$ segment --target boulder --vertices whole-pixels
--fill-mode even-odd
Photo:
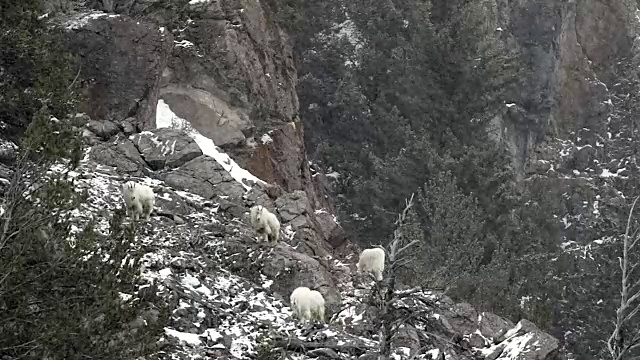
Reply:
[[[478,328],[480,332],[484,337],[489,338],[495,339],[506,332],[509,329],[513,328],[514,324],[507,319],[502,318],[492,313],[486,312],[480,313],[478,318],[479,320]]]
[[[214,159],[206,155],[202,155],[182,165],[178,170],[181,172],[187,173],[196,178],[205,180],[213,185],[216,185],[225,182],[236,182],[221,165]]]
[[[266,207],[269,209],[275,209],[275,203],[271,200],[272,198],[269,194],[268,190],[270,187],[268,183],[266,186],[254,186],[242,196],[246,204],[249,207],[256,205],[261,205]]]
[[[316,210],[314,215],[317,222],[319,226],[319,230],[323,233],[326,242],[334,249],[338,248],[344,245],[348,242],[347,235],[344,229],[337,223],[335,215],[331,214],[326,211],[320,210]]]
[[[295,231],[294,236],[290,239],[289,244],[297,251],[319,259],[325,267],[328,267],[327,259],[330,253],[325,246],[321,235],[312,227],[300,227]],[[304,216],[302,219],[306,219]]]
[[[586,145],[577,149],[577,150],[574,154],[574,161],[573,165],[576,170],[583,171],[588,168],[593,167],[593,161],[596,157],[596,148],[590,145]]]
[[[132,136],[132,140],[146,161],[153,170],[170,169],[176,168],[202,155],[200,147],[183,131],[175,129],[162,128],[143,132]]]
[[[86,126],[91,132],[97,136],[102,140],[105,141],[109,139],[113,136],[120,132],[120,130],[116,124],[110,121],[106,120],[101,121],[93,120],[89,120]]]
[[[214,185],[215,190],[218,195],[229,196],[235,200],[239,200],[245,192],[245,188],[234,179],[230,181],[225,181]]]
[[[276,200],[276,204],[278,211],[283,223],[287,222],[291,222],[297,218],[303,217],[305,215],[312,213],[312,209],[306,194],[302,191],[294,191],[294,192],[286,194]],[[294,229],[303,225],[301,224],[297,224]]]
[[[417,330],[413,326],[407,325],[402,325],[398,330],[392,341],[392,347],[397,348],[405,348],[409,349],[409,356],[413,356],[417,355],[421,348],[419,336]]]
[[[164,180],[166,184],[178,190],[188,191],[201,196],[206,199],[211,199],[216,195],[212,184],[204,180],[196,178],[190,174],[179,171],[175,171],[165,175]]]
[[[155,208],[160,209],[165,212],[174,215],[190,215],[193,211],[184,199],[174,191],[168,188],[164,187],[154,187],[155,197]]]
[[[100,143],[90,148],[89,155],[90,158],[101,164],[112,166],[125,173],[132,174],[140,174],[145,165],[145,163],[134,144],[129,139],[120,139],[113,143]]]
[[[163,87],[160,93],[162,100],[169,105],[173,112],[183,119],[188,119],[189,123],[203,135],[211,139],[216,145],[221,146],[229,144],[239,144],[245,139],[243,131],[249,128],[251,124],[249,116],[245,110],[233,106],[223,99],[211,93],[195,88],[186,88],[173,85]]]
[[[494,314],[486,312],[478,313],[476,309],[471,305],[467,303],[449,303],[449,308],[440,315],[436,317],[438,331],[451,336],[459,338],[460,345],[467,350],[473,348],[482,348],[490,344],[492,340],[499,341],[500,337],[513,327],[513,323]],[[443,298],[443,303],[448,302],[447,298]]]
[[[166,173],[165,182],[176,189],[190,191],[207,199],[210,199],[216,195],[229,196],[239,202],[245,191],[244,187],[231,177],[227,171],[214,159],[206,155],[202,155],[187,162],[178,168]]]
[[[135,133],[137,128],[133,125],[136,123],[136,119],[130,117],[120,122],[120,126],[122,130],[122,132],[126,135],[131,135]]]
[[[559,351],[559,341],[555,338],[537,328],[536,325],[525,319],[523,319],[513,328],[505,334],[505,340],[489,348],[482,349],[478,352],[488,360],[555,360],[560,358]]]
[[[462,334],[470,334],[476,331],[478,327],[478,314],[476,309],[471,304],[465,303],[459,303],[454,305],[449,313],[444,316],[455,332]]]
[[[218,198],[217,200],[220,207],[220,210],[229,215],[233,218],[243,219],[247,210],[244,206],[235,202],[227,200],[225,196],[225,198]],[[247,225],[249,222],[248,213],[246,217]]]

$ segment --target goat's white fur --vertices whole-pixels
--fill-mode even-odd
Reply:
[[[324,323],[325,301],[321,293],[317,291],[311,290],[307,287],[298,287],[290,294],[290,301],[291,307],[295,316],[302,321],[308,321],[317,320]]]
[[[381,281],[383,278],[383,274],[385,263],[385,253],[383,249],[379,248],[372,248],[363,250],[359,257],[359,261],[357,265],[358,272],[367,272],[372,273],[377,281]]]
[[[250,209],[250,213],[251,225],[258,235],[259,242],[263,239],[267,242],[271,236],[274,243],[278,242],[280,235],[280,223],[276,215],[268,211],[267,209],[260,205],[256,205]]]
[[[123,184],[122,190],[126,211],[128,216],[132,216],[136,222],[142,214],[146,222],[150,219],[150,215],[153,209],[155,200],[155,196],[152,188],[146,185],[133,182],[134,181],[129,181]]]
[[[325,302],[324,298],[320,292],[315,290],[311,290],[312,304],[315,306],[312,310],[312,317],[320,322],[324,322],[325,314]]]

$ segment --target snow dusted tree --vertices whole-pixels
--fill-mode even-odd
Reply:
[[[131,358],[148,354],[161,329],[152,325],[138,331],[129,325],[148,302],[132,296],[129,301],[124,301],[119,293],[132,294],[140,272],[140,255],[129,254],[129,247],[134,235],[134,229],[123,225],[123,212],[116,212],[110,221],[110,234],[104,235],[94,229],[93,222],[89,222],[81,231],[74,233],[74,214],[82,210],[88,194],[77,189],[72,175],[83,157],[83,144],[78,122],[66,115],[74,112],[76,92],[72,58],[57,41],[57,37],[38,17],[43,11],[39,0],[26,0],[18,2],[4,2],[0,7],[0,24],[4,30],[0,35],[0,78],[0,121],[11,126],[1,134],[16,141],[15,158],[3,158],[0,202],[0,353],[3,357],[32,359]],[[159,316],[159,324],[165,317]]]

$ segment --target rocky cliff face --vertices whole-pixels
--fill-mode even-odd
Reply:
[[[185,1],[170,4],[158,1],[143,2],[114,2],[115,14],[85,10],[63,21],[67,28],[70,49],[82,57],[80,77],[86,97],[81,108],[94,120],[94,126],[107,126],[96,135],[87,133],[90,138],[109,139],[121,128],[123,133],[112,143],[95,144],[91,154],[102,162],[114,165],[131,174],[140,174],[148,169],[169,171],[181,166],[185,160],[194,160],[167,177],[172,184],[181,183],[181,187],[196,187],[201,195],[208,197],[215,196],[212,187],[220,187],[222,182],[211,179],[204,169],[217,166],[197,159],[199,150],[193,141],[182,140],[171,133],[154,133],[154,140],[142,136],[126,137],[140,131],[155,129],[156,106],[159,100],[200,134],[231,153],[239,165],[274,186],[268,191],[274,198],[285,192],[303,191],[310,202],[310,209],[334,210],[326,191],[326,180],[322,174],[312,174],[305,152],[302,125],[297,118],[298,99],[295,90],[296,72],[287,38],[272,20],[270,10],[254,1],[238,2]],[[335,221],[324,221],[324,230],[315,230],[329,248],[344,247],[346,238]],[[179,152],[170,159],[157,158],[155,139],[164,142],[178,141]]]
[[[631,1],[588,0],[584,1],[528,1],[512,2],[497,0],[492,5],[492,13],[489,17],[501,39],[522,53],[527,63],[529,74],[520,95],[521,101],[506,108],[503,115],[495,120],[498,137],[505,141],[514,155],[515,168],[522,174],[531,160],[535,158],[534,148],[546,139],[555,137],[566,138],[584,128],[603,131],[606,117],[610,110],[608,106],[608,87],[612,87],[614,79],[613,67],[619,60],[632,54],[632,48],[637,31],[636,4]]]
[[[85,100],[81,105],[80,110],[85,112],[94,119],[122,122],[133,118],[136,125],[153,124],[158,93],[159,76],[165,67],[172,48],[172,38],[161,31],[154,24],[132,21],[120,16],[101,13],[86,13],[64,23],[69,31],[69,49],[81,57],[80,77],[83,87]]]
[[[639,17],[636,2],[623,1],[586,0],[562,2],[542,1],[496,2],[495,26],[500,29],[501,37],[524,54],[531,72],[523,89],[521,102],[507,105],[503,116],[494,119],[498,136],[514,153],[514,163],[523,185],[534,191],[545,192],[559,204],[559,209],[553,213],[561,228],[562,247],[570,260],[554,260],[551,265],[563,269],[572,268],[583,279],[568,286],[560,285],[557,322],[552,332],[562,339],[563,345],[572,350],[577,358],[596,358],[600,348],[592,344],[605,333],[610,333],[609,320],[615,317],[615,305],[610,301],[603,301],[619,291],[618,284],[606,277],[619,272],[616,259],[620,251],[620,238],[629,209],[629,200],[637,195],[637,161],[635,109],[626,114],[637,90],[626,88],[630,82],[620,71],[619,63],[637,57]],[[582,310],[575,309],[579,303]]]
[[[106,14],[103,3],[96,4],[95,9],[83,9],[61,21],[66,28],[69,48],[81,58],[80,78],[85,96],[81,108],[90,117],[84,134],[91,146],[89,157],[96,162],[113,167],[130,176],[150,175],[177,190],[190,191],[208,200],[215,199],[223,211],[237,218],[245,217],[247,204],[261,204],[278,213],[283,223],[293,234],[289,240],[298,251],[268,265],[265,271],[274,276],[286,269],[294,274],[286,283],[274,285],[284,294],[290,293],[294,287],[310,281],[323,291],[331,307],[341,301],[334,282],[324,267],[327,256],[335,251],[352,252],[352,247],[335,218],[322,174],[312,173],[305,151],[302,125],[297,117],[296,72],[287,38],[272,20],[270,9],[255,1],[185,1],[170,3],[159,1],[115,2]],[[246,195],[252,185],[260,191]],[[223,148],[230,152],[235,161],[222,152]]]

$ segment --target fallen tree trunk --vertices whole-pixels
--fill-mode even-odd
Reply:
[[[335,351],[336,353],[340,353],[359,356],[365,353],[371,349],[363,344],[344,344],[340,345],[321,342],[307,342],[294,338],[289,339],[277,339],[274,346],[277,347],[292,351],[304,353],[320,349],[329,349]],[[321,355],[327,356],[326,352]],[[311,352],[309,355],[313,355]],[[340,359],[339,355],[337,358]]]

